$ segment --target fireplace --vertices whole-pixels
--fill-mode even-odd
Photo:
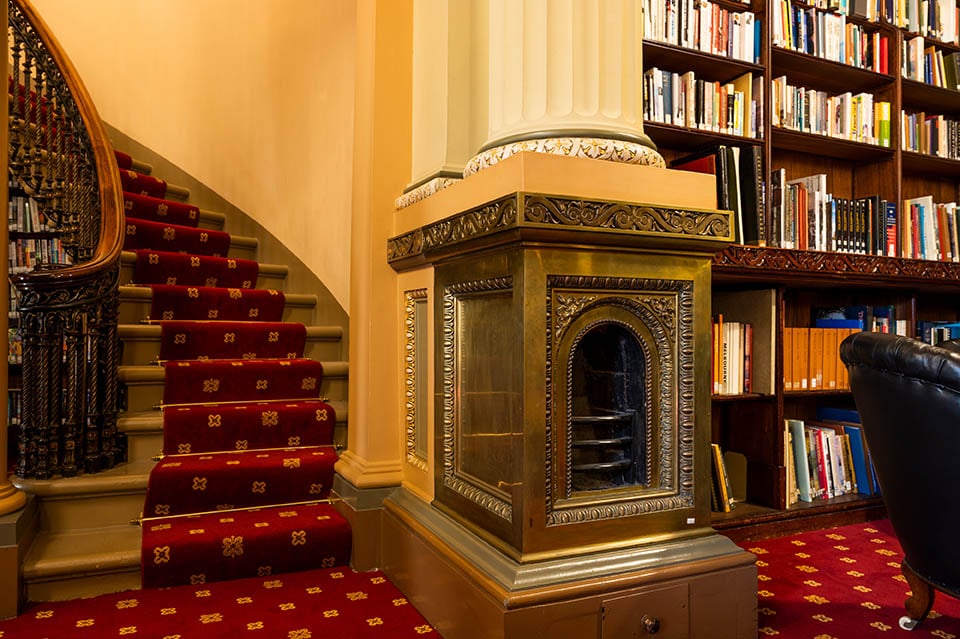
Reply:
[[[656,632],[670,637],[756,636],[756,574],[753,557],[713,530],[710,519],[711,257],[731,240],[730,212],[560,195],[555,190],[500,192],[506,174],[525,185],[541,182],[562,191],[569,179],[584,184],[604,181],[610,193],[630,184],[630,191],[688,203],[713,185],[696,173],[625,169],[618,180],[610,167],[554,159],[536,153],[502,162],[424,202],[421,213],[455,211],[388,241],[389,262],[399,273],[429,268],[433,355],[431,493],[400,489],[386,501],[382,528],[391,541],[382,547],[385,570],[420,601],[436,602],[431,612],[465,637],[520,637],[536,632],[565,637],[616,638]],[[552,179],[560,164],[572,170],[564,181]],[[466,615],[477,623],[456,625]]]
[[[571,244],[566,236],[560,242],[513,243],[445,256],[435,264],[435,322],[439,354],[436,361],[435,506],[519,561],[547,553],[561,556],[598,543],[606,547],[640,543],[646,538],[683,537],[709,533],[709,458],[706,454],[709,420],[709,381],[700,373],[709,355],[709,257],[698,249],[706,238],[690,239],[686,251],[675,251],[676,237],[662,239],[665,250],[646,250],[658,242],[641,235],[630,247]],[[518,200],[510,198],[476,213],[484,219],[510,215]],[[445,222],[424,230],[424,250],[434,241],[432,233],[454,234],[462,231]],[[679,212],[671,221],[695,229],[689,218],[718,213]],[[519,204],[536,212],[537,197],[522,195]],[[572,206],[570,202],[548,202],[551,208]],[[653,212],[636,208],[638,217]]]

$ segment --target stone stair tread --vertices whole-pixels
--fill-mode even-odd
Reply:
[[[165,368],[158,365],[124,365],[119,367],[119,380],[123,383],[163,383],[165,376]],[[322,363],[324,377],[345,377],[349,367],[346,361],[323,361]]]
[[[161,326],[157,324],[119,324],[118,329],[118,334],[121,340],[160,340]],[[330,325],[328,326],[306,326],[306,340],[332,340],[341,339],[343,334],[343,327]]]
[[[286,278],[289,269],[287,265],[275,264],[259,263],[259,276],[264,277]],[[135,263],[136,259],[136,255],[135,251],[125,251],[121,252],[121,265],[132,267]]]
[[[80,532],[58,533],[39,532],[23,564],[23,576],[27,581],[54,577],[125,571],[139,571],[142,531],[137,525],[103,527]]]
[[[139,433],[162,432],[163,428],[163,412],[157,408],[152,410],[124,412],[119,415],[118,422],[118,430],[125,433]],[[336,422],[342,424],[347,422],[348,403],[344,400],[326,400],[334,409],[336,413]]]
[[[11,480],[19,489],[42,498],[53,498],[143,492],[146,488],[148,479],[153,463],[147,462],[137,462],[128,464],[124,463],[103,472],[66,478],[46,479],[27,479],[12,477]]]
[[[121,303],[125,301],[146,301],[150,300],[152,296],[152,292],[149,286],[125,285],[121,285],[119,288],[120,299]],[[317,296],[314,294],[301,294],[285,293],[285,306],[314,307],[317,302]]]

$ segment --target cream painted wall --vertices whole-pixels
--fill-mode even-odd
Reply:
[[[174,163],[258,221],[288,247],[323,281],[348,313],[354,98],[354,47],[357,0],[36,0],[34,4],[73,61],[105,121]]]

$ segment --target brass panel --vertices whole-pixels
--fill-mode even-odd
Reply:
[[[522,445],[523,441],[520,387],[521,362],[517,351],[508,346],[517,337],[511,333],[513,309],[512,277],[499,277],[453,284],[445,288],[443,298],[443,386],[442,453],[443,485],[507,522],[512,521],[513,509],[510,487],[522,482]]]

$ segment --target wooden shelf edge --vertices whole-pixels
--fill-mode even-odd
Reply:
[[[715,530],[739,543],[795,534],[884,518],[886,513],[882,498],[850,495],[831,500],[797,504],[786,510],[772,509],[741,502],[729,513],[713,513],[712,525]]]

